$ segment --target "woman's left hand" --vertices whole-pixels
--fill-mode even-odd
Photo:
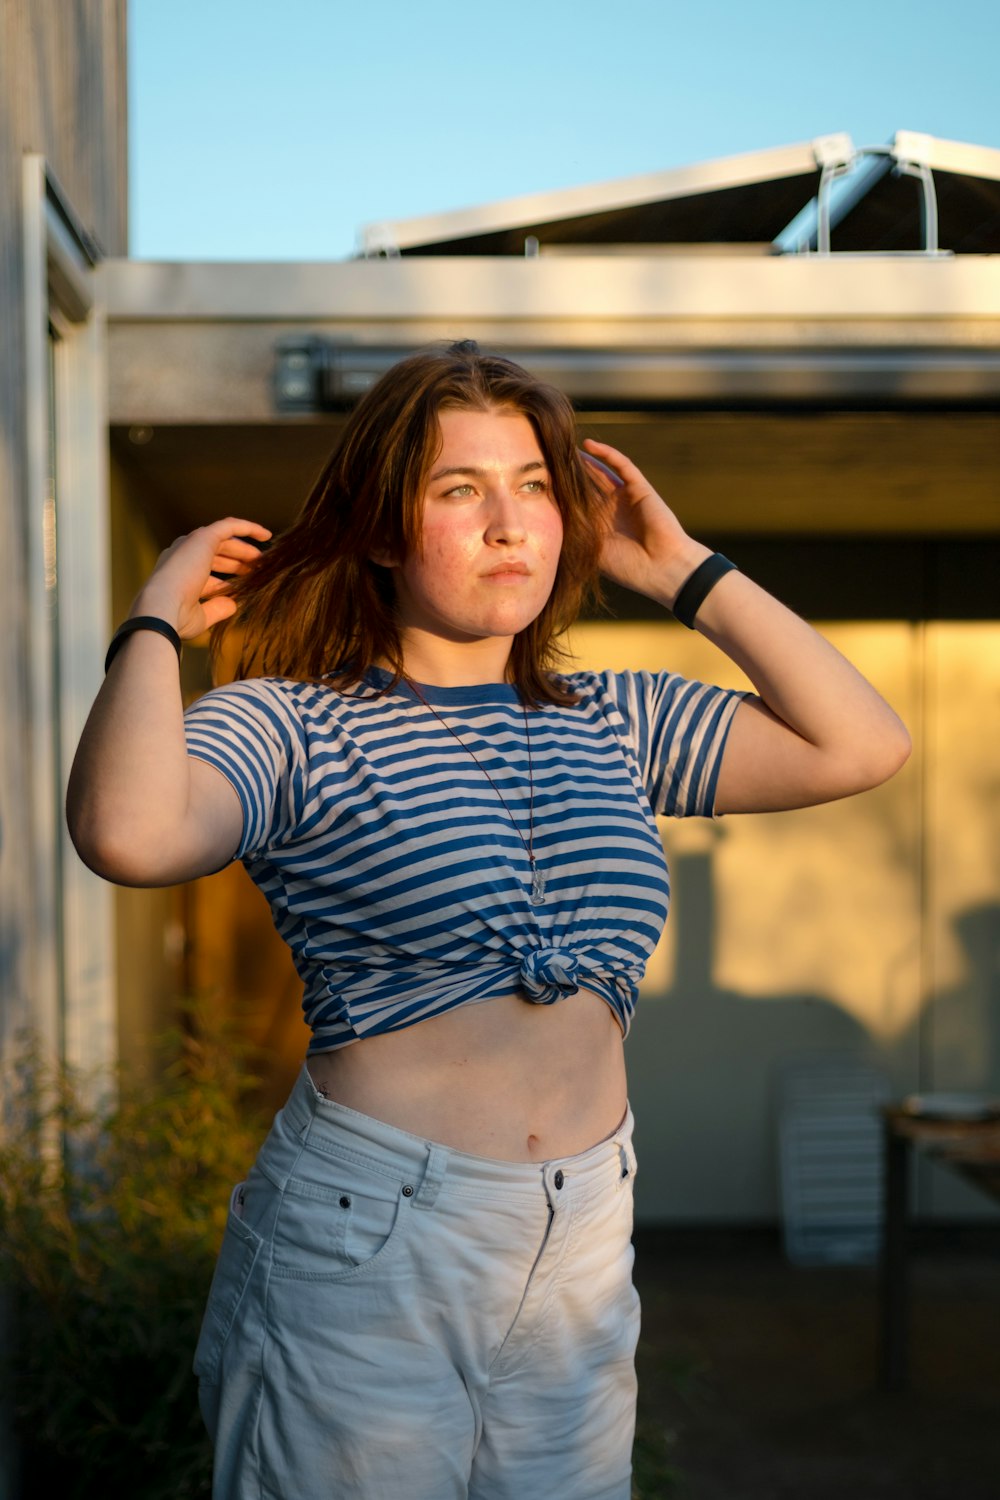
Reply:
[[[710,549],[689,536],[665,501],[656,492],[635,464],[625,455],[609,445],[587,438],[582,449],[591,471],[609,502],[608,525],[599,561],[603,576],[670,608],[683,582],[710,553]]]
[[[717,784],[716,811],[749,812],[805,806],[846,796],[878,784],[896,771],[909,754],[909,738],[898,718],[875,690],[828,641],[740,572],[732,571],[712,590],[697,612],[697,630],[720,648],[750,679],[760,696],[746,699],[735,712]],[[691,538],[635,465],[611,446],[587,439],[585,456],[608,502],[607,528],[600,563],[604,576],[671,608],[685,580],[711,552]]]

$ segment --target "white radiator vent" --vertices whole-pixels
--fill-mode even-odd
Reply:
[[[888,1080],[878,1069],[848,1057],[828,1057],[791,1063],[781,1071],[778,1093],[778,1124],[780,1155],[780,1183],[785,1247],[788,1258],[795,1264],[872,1263],[878,1258],[882,1220],[883,1153],[880,1108],[889,1098]]]

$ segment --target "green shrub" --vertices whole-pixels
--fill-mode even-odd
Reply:
[[[264,1130],[249,1101],[256,1083],[248,1070],[245,1048],[208,1019],[205,1009],[192,1009],[187,1027],[161,1040],[163,1069],[154,1082],[118,1081],[117,1100],[110,1112],[84,1107],[82,1090],[72,1079],[41,1064],[36,1049],[20,1056],[5,1103],[0,1158],[0,1279],[7,1293],[10,1339],[4,1376],[21,1450],[22,1493],[58,1493],[67,1499],[181,1500],[210,1494],[210,1453],[199,1415],[191,1362],[232,1187],[247,1172]]]
[[[201,1006],[191,1010],[186,1027],[160,1039],[161,1070],[154,1082],[118,1081],[116,1107],[105,1111],[84,1105],[85,1091],[66,1074],[41,1063],[37,1051],[27,1046],[8,1073],[0,1142],[0,1286],[7,1295],[9,1340],[1,1370],[21,1449],[21,1494],[57,1493],[65,1500],[200,1500],[211,1495],[211,1456],[200,1418],[191,1362],[233,1185],[247,1173],[266,1126],[252,1102],[257,1084],[247,1064],[247,1049]],[[660,1500],[676,1491],[671,1438],[650,1401],[641,1402],[635,1453],[634,1500]]]

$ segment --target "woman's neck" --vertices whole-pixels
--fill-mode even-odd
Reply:
[[[427,632],[412,630],[407,632],[402,641],[404,675],[412,681],[442,687],[461,687],[493,682],[505,682],[512,642],[511,638],[487,637],[481,639],[459,642],[446,640]]]

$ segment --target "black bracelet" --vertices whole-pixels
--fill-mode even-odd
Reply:
[[[166,621],[157,617],[147,616],[138,616],[126,620],[116,631],[110,643],[105,662],[105,673],[107,673],[115,657],[127,638],[136,631],[145,630],[160,634],[173,645],[180,660],[182,645],[182,640],[175,628]]]
[[[675,618],[689,629],[694,629],[696,614],[710,591],[726,573],[736,570],[736,565],[721,554],[716,552],[704,560],[688,577],[676,596],[672,610]]]

